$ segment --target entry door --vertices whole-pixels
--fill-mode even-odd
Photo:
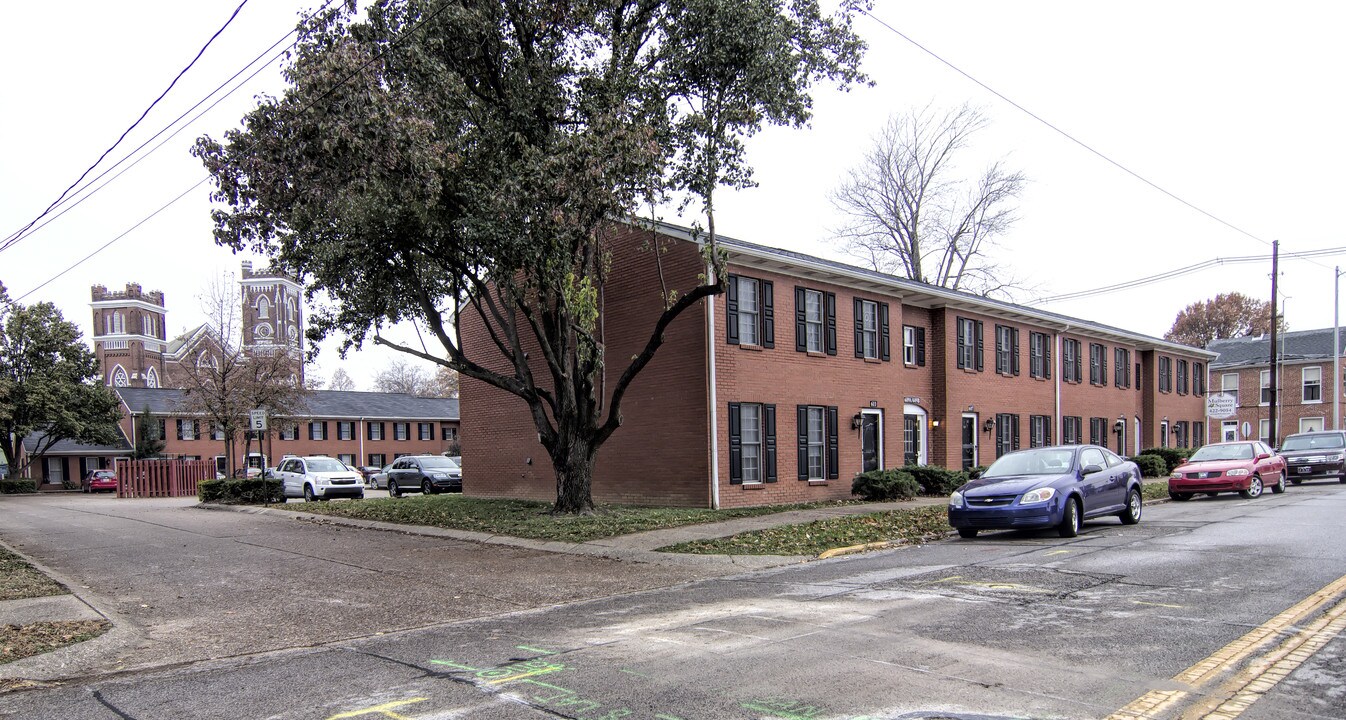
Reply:
[[[1124,457],[1127,455],[1126,430],[1126,423],[1123,421],[1119,421],[1115,430],[1117,437],[1117,454]]]
[[[864,410],[862,414],[861,432],[862,466],[864,472],[881,469],[883,460],[882,455],[882,419],[880,411]]]
[[[215,458],[217,476],[224,477],[230,477],[230,472],[227,466],[227,457],[222,455],[217,455]]]
[[[977,415],[964,414],[961,420],[962,452],[962,469],[969,470],[977,465]]]

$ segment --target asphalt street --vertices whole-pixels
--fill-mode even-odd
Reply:
[[[665,583],[666,587],[522,609],[482,607],[479,616],[390,632],[140,672],[95,676],[62,685],[0,695],[0,718],[143,719],[193,718],[561,718],[691,720],[718,718],[850,719],[941,718],[1346,718],[1346,528],[1346,485],[1313,483],[1250,501],[1231,495],[1151,506],[1139,526],[1122,526],[1114,518],[1087,523],[1080,537],[1064,541],[1053,534],[998,533],[717,578]],[[272,537],[274,518],[182,511],[207,527],[193,529],[214,537]],[[269,568],[286,556],[264,541],[268,555],[241,558],[232,591],[246,593],[250,574],[308,576],[313,562]],[[474,549],[491,557],[479,571],[520,578],[568,560],[561,556],[531,563]],[[293,523],[317,542],[372,544],[364,532]],[[60,538],[22,548],[42,559],[71,554]],[[406,572],[382,577],[385,592],[399,595]],[[323,603],[287,603],[286,612],[320,612]],[[378,566],[372,556],[360,555],[352,573]],[[13,520],[0,519],[0,535],[13,542]],[[119,550],[133,555],[150,542],[143,537]],[[231,521],[249,524],[247,533],[228,530]],[[650,570],[627,563],[613,573]]]

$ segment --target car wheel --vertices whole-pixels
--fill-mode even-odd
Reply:
[[[365,496],[363,492],[362,492],[354,497],[357,499],[363,500]]]
[[[1119,518],[1123,524],[1130,525],[1136,524],[1140,521],[1143,510],[1143,503],[1141,493],[1138,488],[1134,488],[1129,492],[1126,510],[1119,514]]]
[[[978,528],[958,527],[957,531],[960,537],[966,539],[971,539],[977,537],[978,533]]]
[[[1286,488],[1286,483],[1284,475],[1282,474],[1279,479],[1276,485],[1272,486],[1271,490],[1275,494],[1280,494],[1285,492]]]
[[[400,489],[395,481],[389,479],[387,486],[389,495],[394,498],[400,498],[402,495]]]
[[[1291,480],[1292,484],[1297,485],[1301,485],[1303,481],[1302,479],[1296,478],[1292,478]],[[1346,482],[1346,479],[1342,481]]]
[[[1063,519],[1058,529],[1059,536],[1063,538],[1072,538],[1077,536],[1081,528],[1081,516],[1078,501],[1074,499],[1068,499]]]
[[[435,490],[433,485],[430,480],[427,479],[422,481],[421,488],[422,494],[427,495],[434,494]]]
[[[1239,492],[1240,496],[1246,499],[1251,499],[1259,497],[1262,493],[1263,489],[1263,483],[1259,476],[1253,475],[1249,482],[1249,487],[1245,490]]]
[[[1339,483],[1341,483],[1346,484],[1346,475],[1342,475],[1344,476],[1339,477]]]
[[[1177,501],[1188,501],[1192,499],[1193,493],[1171,492],[1169,494],[1170,499]]]
[[[304,490],[304,497],[305,501],[309,502],[313,502],[317,500],[316,496],[311,485],[305,483]]]
[[[90,486],[86,484],[81,486],[81,489],[83,493],[88,494],[92,491],[91,490]]]

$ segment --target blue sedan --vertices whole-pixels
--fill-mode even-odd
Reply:
[[[1076,445],[1038,448],[1008,453],[994,462],[982,476],[962,486],[949,497],[948,520],[962,538],[973,538],[982,529],[1033,529],[1056,528],[1062,538],[1076,537],[1085,519],[1111,515],[1117,515],[1125,525],[1139,523],[1142,513],[1141,474],[1136,464],[1120,457],[1105,448],[1093,445]]]

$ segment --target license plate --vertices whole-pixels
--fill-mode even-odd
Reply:
[[[1308,466],[1304,466],[1297,468],[1297,473],[1302,474],[1308,474],[1312,472],[1312,468]]]

